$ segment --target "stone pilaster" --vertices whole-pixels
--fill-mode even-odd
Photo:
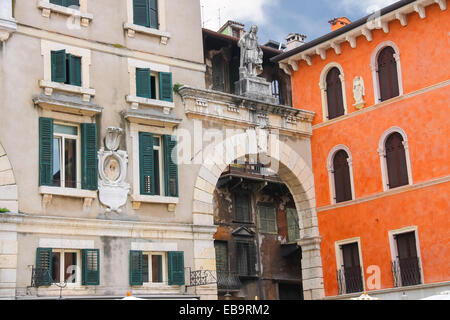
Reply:
[[[15,299],[16,293],[16,279],[17,259],[18,249],[17,232],[0,231],[0,299]]]
[[[302,249],[302,263],[303,291],[305,300],[316,300],[325,298],[322,266],[322,262],[320,250],[321,237],[319,235],[314,237],[304,238],[299,240],[298,244]]]

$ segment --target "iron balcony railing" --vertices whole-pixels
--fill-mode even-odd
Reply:
[[[49,269],[37,268],[36,269],[33,265],[32,268],[31,283],[30,287],[36,287],[48,285],[54,282],[52,278],[52,276]]]
[[[354,266],[356,267],[345,268],[345,267],[337,271],[338,284],[339,288],[339,294],[346,294],[358,292],[362,292],[364,291],[363,287],[363,283],[362,270],[360,266]]]
[[[217,270],[217,282],[218,290],[224,291],[228,291],[239,290],[242,288],[242,284],[240,280],[239,274],[236,272],[227,271],[223,270]]]
[[[392,270],[394,282],[394,287],[410,286],[417,285],[422,283],[420,265],[420,259],[417,257],[412,257],[410,258],[399,258],[393,261],[392,262]]]
[[[274,182],[280,182],[282,181],[279,177],[274,171],[260,163],[253,164],[248,162],[243,163],[234,163],[228,166],[223,174],[224,175],[234,175],[256,179],[273,181]]]

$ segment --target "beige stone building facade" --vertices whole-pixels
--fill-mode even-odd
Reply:
[[[220,175],[233,160],[247,155],[267,158],[291,191],[300,217],[300,228],[304,298],[311,299],[323,297],[319,233],[315,208],[314,181],[311,169],[310,142],[313,113],[238,97],[205,89],[205,66],[203,54],[199,0],[156,1],[142,0],[78,0],[18,0],[0,2],[0,209],[0,298],[13,299],[59,298],[60,289],[57,284],[65,282],[62,293],[65,297],[120,298],[128,292],[147,298],[190,299],[216,299],[214,235],[217,229],[213,217],[213,194]],[[196,271],[211,271],[212,281],[198,284],[192,281],[191,274]],[[112,128],[121,128],[118,140],[114,140]],[[114,149],[106,143],[110,138],[117,143]],[[121,196],[125,199],[123,203],[116,203]]]

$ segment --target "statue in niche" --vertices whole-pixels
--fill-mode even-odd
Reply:
[[[360,77],[356,76],[353,81],[353,91],[355,103],[354,106],[358,109],[362,109],[364,106],[366,102],[364,101],[365,91],[365,87],[364,82],[362,77]]]
[[[262,73],[263,69],[262,65],[263,63],[263,52],[258,43],[258,35],[257,37],[258,27],[254,24],[250,29],[250,31],[244,34],[240,40],[239,39],[238,45],[241,49],[240,66],[240,72],[242,76],[251,76],[256,77],[257,75]]]

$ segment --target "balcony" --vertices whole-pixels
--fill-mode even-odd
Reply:
[[[393,261],[391,266],[393,275],[394,283],[394,287],[400,287],[417,285],[422,283],[420,265],[420,258],[416,257],[397,259]]]
[[[248,162],[242,163],[235,163],[228,166],[222,174],[221,178],[232,177],[237,177],[242,178],[259,181],[264,181],[281,184],[284,184],[278,175],[269,168],[267,168],[262,164],[252,164]]]
[[[240,280],[239,274],[237,272],[225,271],[217,270],[217,286],[219,291],[238,291],[242,288],[242,284]]]
[[[339,294],[348,294],[358,292],[363,292],[364,290],[363,286],[362,271],[360,266],[354,266],[356,267],[343,268],[337,271],[338,284],[339,288]]]

